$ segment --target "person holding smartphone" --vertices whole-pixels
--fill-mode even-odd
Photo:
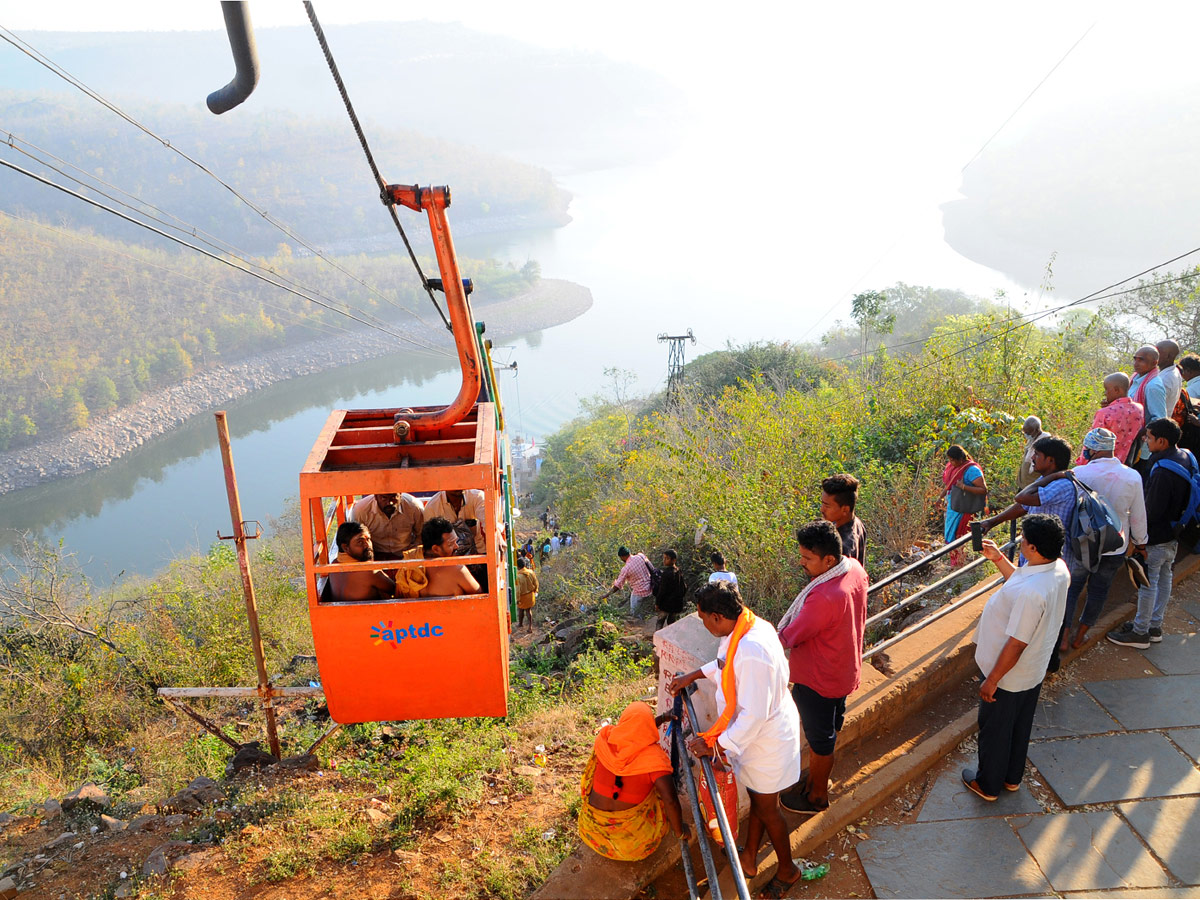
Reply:
[[[968,789],[986,801],[996,801],[1000,790],[1019,791],[1033,722],[1046,669],[1058,637],[1072,575],[1061,558],[1065,532],[1057,516],[1034,514],[1022,520],[1020,549],[1028,564],[1016,569],[991,539],[982,541],[982,554],[998,568],[1005,582],[989,599],[981,615],[974,639],[976,645],[975,660],[981,672],[977,769],[963,769],[961,778]]]

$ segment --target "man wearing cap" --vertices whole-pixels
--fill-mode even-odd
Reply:
[[[1029,416],[1021,427],[1026,439],[1026,448],[1019,467],[1017,475],[1018,488],[1022,490],[1040,478],[1033,465],[1034,447],[1035,442],[1045,435],[1040,418],[1036,416]]]
[[[1102,556],[1097,570],[1091,573],[1078,559],[1072,558],[1069,564],[1071,581],[1067,596],[1061,650],[1081,647],[1091,626],[1095,625],[1106,603],[1112,580],[1121,567],[1125,557],[1135,548],[1141,550],[1147,542],[1147,519],[1141,479],[1138,473],[1114,457],[1116,438],[1112,431],[1101,428],[1090,431],[1084,439],[1083,454],[1088,463],[1067,472],[1054,473],[1040,480],[1036,485],[1043,486],[1053,480],[1070,475],[1079,483],[1091,489],[1112,506],[1119,519],[1123,541],[1119,548]],[[1077,601],[1087,588],[1085,605],[1072,640],[1071,635]]]

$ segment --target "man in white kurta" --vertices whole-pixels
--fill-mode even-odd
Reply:
[[[788,664],[774,626],[758,618],[741,640],[734,661],[734,673],[737,690],[736,712],[727,727],[717,739],[738,779],[749,790],[764,794],[781,791],[796,783],[800,775],[800,725],[797,711],[788,691]],[[724,712],[726,701],[721,686],[721,674],[731,638],[727,634],[718,645],[718,658],[704,665],[699,671],[716,686],[716,705],[718,717]]]
[[[797,709],[788,692],[788,664],[775,629],[743,606],[736,587],[727,582],[709,582],[696,593],[697,612],[708,631],[721,639],[715,660],[690,673],[671,676],[666,689],[673,695],[703,677],[716,684],[717,723],[708,731],[692,740],[689,746],[696,756],[714,756],[722,750],[736,776],[747,789],[751,804],[745,848],[741,853],[742,869],[748,877],[756,874],[758,849],[765,830],[780,861],[773,889],[780,895],[800,878],[800,871],[792,862],[787,828],[779,804],[779,793],[797,782],[800,775],[800,723]],[[734,709],[730,712],[727,694],[731,685],[722,677],[731,663],[733,674]]]

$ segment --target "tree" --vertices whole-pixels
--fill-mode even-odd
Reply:
[[[1139,280],[1136,290],[1113,300],[1104,307],[1117,331],[1117,336],[1125,351],[1147,341],[1153,343],[1168,338],[1176,340],[1185,351],[1200,351],[1200,266],[1177,273],[1156,273],[1152,280]]]
[[[886,312],[887,297],[885,293],[878,291],[868,291],[853,296],[851,317],[860,327],[860,354],[865,354],[868,335],[873,333],[880,336],[891,334],[895,326],[896,318],[894,313]]]

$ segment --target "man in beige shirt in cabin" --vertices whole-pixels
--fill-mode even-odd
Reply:
[[[428,583],[421,591],[421,597],[449,597],[478,593],[481,589],[479,583],[463,564],[440,566],[426,566]],[[456,555],[458,547],[457,534],[453,525],[445,518],[436,515],[423,525],[421,537],[425,559],[449,558]]]
[[[375,558],[385,560],[402,558],[403,553],[419,543],[421,530],[424,520],[424,509],[420,500],[407,493],[377,493],[364,496],[352,505],[349,517],[351,521],[362,523],[370,532],[375,551]]]

